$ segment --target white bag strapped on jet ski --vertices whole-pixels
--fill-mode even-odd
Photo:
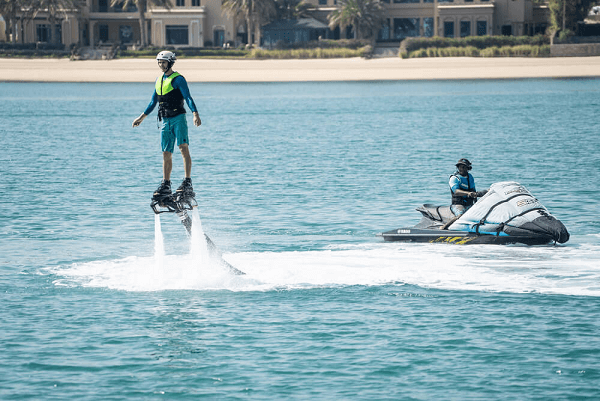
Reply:
[[[487,194],[480,199],[447,229],[454,230],[501,235],[517,234],[521,231],[529,231],[534,220],[541,217],[553,218],[545,207],[523,186],[516,182],[500,182],[492,185]]]

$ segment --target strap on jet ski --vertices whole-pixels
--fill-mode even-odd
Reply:
[[[548,216],[548,214],[544,208],[535,208],[523,212],[519,214],[512,217],[506,221],[499,224],[498,228],[496,230],[497,234],[495,235],[499,236],[501,231],[503,231],[505,226],[511,221],[516,218],[519,217],[523,216],[531,212],[536,212],[536,211],[542,215],[543,216]],[[526,228],[520,227],[521,230],[527,230]],[[533,230],[528,230],[531,231]]]
[[[482,219],[474,225],[475,231],[479,236],[479,229],[481,225],[485,224],[487,218],[496,207],[513,199],[522,196],[533,197],[529,194],[516,194],[493,205],[489,209]],[[508,222],[516,217],[523,215],[533,210],[538,210],[536,209],[531,209],[519,215],[513,217],[505,222],[499,224],[502,226],[502,227],[508,223]],[[496,233],[499,235],[500,230]]]

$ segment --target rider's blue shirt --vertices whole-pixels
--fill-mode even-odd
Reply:
[[[197,112],[197,109],[193,99],[192,99],[187,82],[183,76],[180,75],[173,79],[172,83],[173,89],[179,89],[185,100],[188,106],[192,112]],[[143,114],[149,115],[153,110],[158,102],[158,96],[155,89],[152,98],[149,104]]]
[[[470,189],[472,191],[476,191],[475,184],[473,176],[469,172],[467,177],[461,176],[457,171],[454,175],[450,176],[449,183],[450,188],[453,194],[457,189],[461,189],[466,191]]]

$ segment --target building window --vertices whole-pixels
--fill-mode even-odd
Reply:
[[[354,39],[355,38],[355,34],[354,29],[352,25],[350,25],[346,27],[346,38],[350,39]]]
[[[133,31],[133,27],[129,25],[121,25],[119,28],[119,36],[121,43],[132,43],[134,38]]]
[[[38,24],[36,27],[36,37],[38,42],[50,42],[51,34],[50,30],[50,26],[47,24]]]
[[[477,36],[483,36],[487,35],[487,21],[477,21]]]
[[[454,21],[445,21],[444,24],[444,37],[453,38],[454,36]]]
[[[419,30],[420,18],[394,18],[394,39],[403,39],[407,37],[419,37],[420,28]]]
[[[327,5],[327,0],[319,0],[319,5]]]
[[[547,24],[545,23],[541,23],[543,24],[534,24],[533,33],[534,35],[539,34],[544,34],[547,28]]]
[[[434,35],[434,18],[429,17],[423,19],[423,36],[426,37],[433,37]]]
[[[214,41],[213,42],[213,46],[218,47],[222,47],[225,42],[224,35],[225,37],[225,31],[221,29],[218,29],[213,32],[213,37]]]
[[[52,36],[54,33],[51,29],[51,25],[47,24],[37,24],[36,27],[36,38],[38,42],[52,42]],[[62,44],[62,30],[60,24],[55,25],[56,29],[55,31],[58,36],[58,42]]]
[[[176,0],[176,6],[180,7],[184,7],[185,5],[185,0]]]
[[[469,21],[461,21],[460,24],[460,36],[461,38],[469,36],[471,36],[471,22]]]
[[[378,33],[378,39],[381,40],[389,40],[390,38],[391,28],[390,30],[391,20],[388,18],[384,20],[384,21],[381,28]]]
[[[199,7],[201,4],[200,0],[192,0],[192,6],[195,7]]]
[[[108,25],[102,24],[103,25],[99,25],[99,41],[104,42],[108,42],[109,40],[109,29]]]
[[[420,3],[420,0],[394,0],[394,3]]]
[[[168,25],[165,27],[166,33],[166,43],[169,45],[186,45],[189,43],[188,26],[182,25]]]

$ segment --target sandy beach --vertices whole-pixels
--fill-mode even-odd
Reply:
[[[367,60],[359,58],[343,59],[281,60],[234,60],[212,59],[184,59],[177,61],[175,69],[183,73],[189,82],[282,82],[305,81],[359,81],[382,80],[492,79],[545,78],[580,78],[600,76],[600,57],[571,57],[567,58],[433,58],[417,59],[383,58]],[[154,59],[128,59],[85,61],[71,61],[67,59],[20,59],[0,58],[1,82],[152,82],[159,72]]]

